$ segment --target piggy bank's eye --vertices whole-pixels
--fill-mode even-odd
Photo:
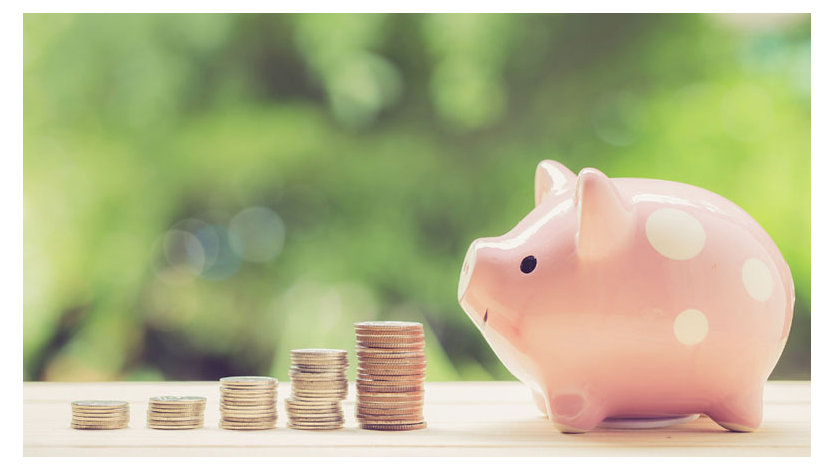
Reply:
[[[537,264],[537,259],[533,256],[526,256],[521,262],[520,268],[522,272],[526,274],[532,272],[535,268]]]

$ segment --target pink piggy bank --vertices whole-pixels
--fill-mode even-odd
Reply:
[[[785,347],[792,319],[795,292],[789,268],[772,240],[756,221],[736,205],[712,192],[682,183],[636,178],[609,178],[597,169],[585,168],[577,175],[559,163],[547,160],[539,163],[535,177],[535,208],[503,237],[475,239],[465,256],[458,288],[459,302],[509,371],[530,387],[539,408],[561,432],[586,432],[604,421],[658,419],[704,413],[728,430],[750,432],[761,424],[763,386]]]

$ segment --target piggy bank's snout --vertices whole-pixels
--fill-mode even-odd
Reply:
[[[465,256],[461,270],[457,295],[460,302],[463,299],[474,271],[477,256],[476,254],[478,247],[479,241],[475,240],[470,246]]]
[[[475,240],[470,246],[467,252],[462,265],[458,288],[458,299],[460,303],[463,300],[474,285],[479,283],[483,284],[486,280],[481,278],[489,275],[489,271],[495,268],[495,259],[497,252],[495,248],[490,246],[493,239],[481,238]]]

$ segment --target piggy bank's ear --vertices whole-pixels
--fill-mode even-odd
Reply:
[[[586,260],[601,259],[618,249],[633,236],[632,226],[634,219],[630,203],[623,200],[612,181],[600,171],[592,168],[586,168],[579,172],[577,184],[576,204],[579,220],[577,238],[577,252],[580,258]]]
[[[537,207],[547,194],[558,194],[570,190],[573,186],[577,176],[562,164],[552,160],[542,160],[537,167],[535,177],[535,203]]]

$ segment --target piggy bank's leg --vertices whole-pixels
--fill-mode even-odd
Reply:
[[[543,395],[539,392],[535,390],[531,389],[531,392],[533,396],[534,401],[537,407],[544,416],[548,416],[547,407],[546,401]]]
[[[570,393],[548,393],[549,399],[547,403],[547,413],[550,420],[559,431],[565,433],[583,433],[593,429],[606,417],[605,412],[599,404],[586,394]]]
[[[756,430],[761,423],[762,417],[762,401],[763,391],[761,387],[757,387],[754,391],[729,396],[720,403],[713,407],[707,414],[716,422],[727,430],[739,432],[751,432]]]

